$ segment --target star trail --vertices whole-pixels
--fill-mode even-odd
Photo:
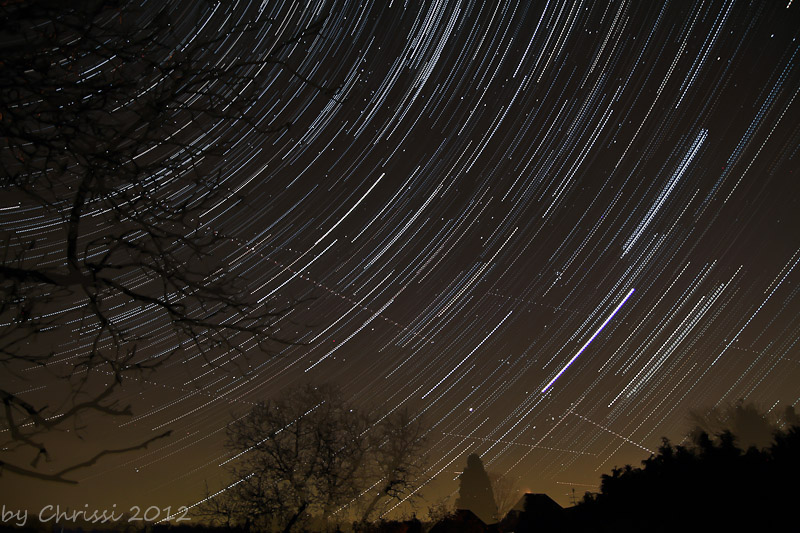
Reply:
[[[355,402],[385,413],[407,407],[429,426],[428,477],[422,493],[432,501],[456,491],[455,476],[471,452],[480,454],[487,468],[566,505],[570,488],[596,487],[601,473],[646,458],[665,436],[679,443],[688,429],[687,412],[743,399],[770,409],[800,402],[800,64],[800,6],[790,2],[477,1],[473,0],[145,2],[136,24],[152,24],[166,4],[177,49],[214,37],[201,59],[213,65],[253,59],[247,92],[257,95],[240,116],[173,125],[192,147],[228,143],[226,155],[207,164],[220,178],[220,199],[200,216],[200,227],[223,237],[215,254],[241,278],[255,301],[301,301],[276,326],[297,341],[262,354],[254,342],[242,341],[243,353],[219,352],[210,360],[190,352],[146,376],[126,382],[119,395],[133,406],[133,417],[84,416],[88,440],[124,442],[171,428],[172,436],[146,449],[104,459],[78,475],[81,487],[40,486],[32,480],[0,478],[15,505],[150,505],[191,505],[232,483],[223,466],[233,459],[223,446],[226,424],[261,400],[308,382],[337,382]],[[41,262],[47,262],[62,221],[12,197],[0,199],[0,228],[42,240]],[[170,330],[145,307],[118,307],[127,328],[143,334],[138,353],[155,356],[179,348]],[[31,366],[23,377],[2,378],[17,393],[40,402],[55,392],[40,367]],[[88,346],[78,320],[62,331],[54,365],[68,362]],[[257,63],[299,30],[321,20],[322,29],[280,51],[280,64]],[[245,22],[255,32],[218,34],[229,21]],[[68,300],[52,313],[69,313],[82,303]],[[86,65],[86,76],[109,65]],[[152,182],[170,181],[167,170]],[[268,134],[262,127],[287,124]]]

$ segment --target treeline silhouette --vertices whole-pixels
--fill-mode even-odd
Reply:
[[[291,531],[313,531],[369,533],[421,533],[480,532],[504,533],[549,532],[600,533],[703,531],[723,532],[800,531],[796,506],[798,502],[797,480],[800,473],[800,425],[791,425],[782,430],[774,430],[772,442],[762,447],[740,447],[737,436],[727,429],[713,437],[705,432],[694,432],[689,445],[674,445],[665,438],[658,452],[642,462],[642,467],[624,466],[602,476],[599,493],[587,493],[578,504],[564,509],[544,494],[525,494],[502,519],[485,521],[475,511],[481,512],[491,502],[476,502],[482,497],[491,498],[491,489],[487,487],[482,463],[477,455],[471,455],[462,476],[458,502],[477,508],[451,510],[443,514],[431,512],[432,519],[423,522],[416,518],[397,521],[380,520],[320,525],[309,522],[295,524]],[[265,527],[214,527],[196,524],[180,526],[156,525],[147,529],[153,533],[186,533],[263,531]]]
[[[773,442],[762,450],[753,446],[745,450],[737,446],[734,434],[726,430],[713,440],[705,431],[697,435],[692,446],[672,445],[666,438],[656,454],[645,460],[641,469],[628,466],[613,469],[611,475],[603,475],[600,494],[586,494],[583,501],[569,512],[563,530],[592,532],[657,531],[796,531],[800,528],[795,507],[798,502],[797,478],[800,473],[800,426],[792,426],[785,430],[775,432]]]

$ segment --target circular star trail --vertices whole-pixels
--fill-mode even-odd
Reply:
[[[225,424],[257,402],[308,381],[339,383],[353,400],[383,413],[406,405],[431,428],[427,496],[447,496],[470,453],[480,454],[487,469],[512,477],[521,488],[548,493],[565,505],[567,489],[596,487],[601,473],[648,456],[666,435],[678,442],[688,429],[687,412],[743,399],[773,411],[800,401],[800,98],[800,6],[792,2],[563,2],[438,0],[434,1],[167,3],[180,42],[219,37],[204,54],[209,63],[251,59],[254,99],[242,121],[222,118],[188,128],[232,146],[216,167],[227,193],[202,217],[205,226],[225,237],[218,251],[258,300],[304,300],[278,324],[301,341],[266,356],[251,345],[246,366],[223,353],[212,367],[202,357],[176,360],[140,382],[128,381],[121,396],[135,405],[132,418],[85,417],[92,430],[131,439],[172,428],[173,436],[147,450],[106,459],[80,474],[80,495],[74,489],[46,488],[47,503],[178,506],[199,501],[206,481],[213,490],[226,485]],[[152,340],[139,350],[159,354],[174,344],[168,330],[141,311],[130,322]],[[321,19],[322,29],[281,52],[286,65],[256,66],[272,47]],[[10,207],[0,211],[3,226],[46,232],[50,222],[24,216]],[[258,30],[244,36],[215,34],[229,20],[242,20]],[[22,481],[19,502],[39,504],[35,483]],[[145,2],[141,24],[150,24],[164,3]],[[58,347],[66,358],[82,349],[77,335]],[[268,135],[252,124],[289,126]]]

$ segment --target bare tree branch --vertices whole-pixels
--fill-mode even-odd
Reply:
[[[322,530],[328,520],[350,518],[364,523],[384,513],[389,504],[409,498],[420,486],[425,468],[423,457],[425,429],[420,419],[414,419],[406,409],[387,416],[370,417],[353,404],[345,401],[337,388],[330,385],[307,385],[277,398],[258,405],[245,416],[237,418],[228,426],[227,448],[232,457],[227,461],[233,482],[227,490],[208,501],[203,510],[204,515],[217,523],[248,528],[289,531],[310,527]]]
[[[14,454],[26,448],[33,454],[30,469],[4,463],[6,470],[52,482],[76,468],[85,468],[106,455],[139,449],[143,446],[101,452],[54,475],[36,471],[40,458],[51,459],[43,436],[89,410],[111,416],[131,416],[132,406],[117,406],[113,399],[125,377],[156,369],[181,353],[202,356],[210,366],[220,352],[247,356],[297,341],[277,334],[278,324],[298,303],[258,303],[249,281],[225,263],[226,250],[235,249],[234,241],[209,224],[207,213],[222,202],[238,200],[226,179],[222,163],[235,140],[206,135],[205,124],[245,124],[265,142],[290,124],[247,114],[258,95],[256,77],[284,75],[288,87],[308,87],[332,99],[335,89],[314,81],[302,66],[292,66],[290,51],[322,36],[326,17],[308,22],[283,39],[263,40],[264,21],[230,20],[216,33],[199,35],[187,42],[173,32],[168,12],[152,13],[134,2],[22,0],[0,3],[0,208],[20,218],[0,233],[0,362],[4,370],[0,388],[3,404],[0,426],[8,432]],[[55,380],[70,383],[68,396],[55,407],[21,399],[8,380],[24,381],[32,368],[45,368]],[[174,334],[174,347],[155,356],[138,353],[140,345],[150,340],[149,334],[131,327],[130,314],[145,311]],[[212,52],[231,36],[257,36],[269,46],[251,57],[220,60]],[[71,372],[57,374],[53,368],[67,366],[56,348],[71,329],[86,342],[80,352],[69,356]],[[199,18],[213,5],[202,1],[192,4]],[[104,386],[95,383],[97,376],[112,376]]]
[[[53,474],[45,474],[36,470],[23,468],[0,460],[0,473],[4,470],[20,475],[46,481],[70,484],[78,484],[77,481],[65,478],[64,475],[79,469],[86,468],[93,465],[101,458],[107,455],[119,454],[147,448],[152,442],[170,436],[171,432],[170,430],[149,439],[137,445],[119,449],[103,450],[87,460],[63,469]]]

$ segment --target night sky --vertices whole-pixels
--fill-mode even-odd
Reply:
[[[379,412],[407,406],[430,426],[429,483],[421,491],[431,500],[451,494],[469,453],[479,453],[488,469],[512,477],[522,489],[546,492],[565,505],[570,491],[596,490],[602,473],[649,456],[666,436],[679,443],[688,430],[687,412],[744,399],[776,413],[800,401],[800,5],[791,1],[568,2],[374,1],[240,2],[215,7],[198,2],[170,2],[173,31],[184,42],[211,36],[230,19],[252,22],[259,31],[217,39],[205,53],[212,60],[256,59],[323,16],[322,32],[286,48],[279,56],[311,84],[279,65],[253,66],[255,100],[245,116],[291,127],[267,135],[245,121],[208,119],[186,130],[232,143],[225,159],[215,163],[227,190],[203,221],[225,238],[217,252],[243,280],[256,300],[305,300],[281,321],[279,331],[303,344],[275,347],[270,358],[250,346],[245,366],[221,358],[213,368],[201,357],[177,359],[143,380],[128,380],[119,397],[135,406],[132,419],[87,414],[81,441],[65,433],[63,447],[82,459],[93,446],[120,446],[171,428],[174,435],[146,450],[107,458],[75,475],[80,485],[67,487],[1,476],[5,503],[37,510],[46,503],[77,506],[190,505],[227,482],[224,425],[256,403],[307,382],[337,382],[354,402]],[[129,320],[151,339],[140,352],[159,354],[175,340],[142,310]],[[66,356],[82,349],[76,328],[57,349]],[[163,2],[148,2],[137,23],[151,24]],[[42,402],[48,393],[31,380],[29,398]],[[2,225],[23,219],[14,209],[3,208]]]

